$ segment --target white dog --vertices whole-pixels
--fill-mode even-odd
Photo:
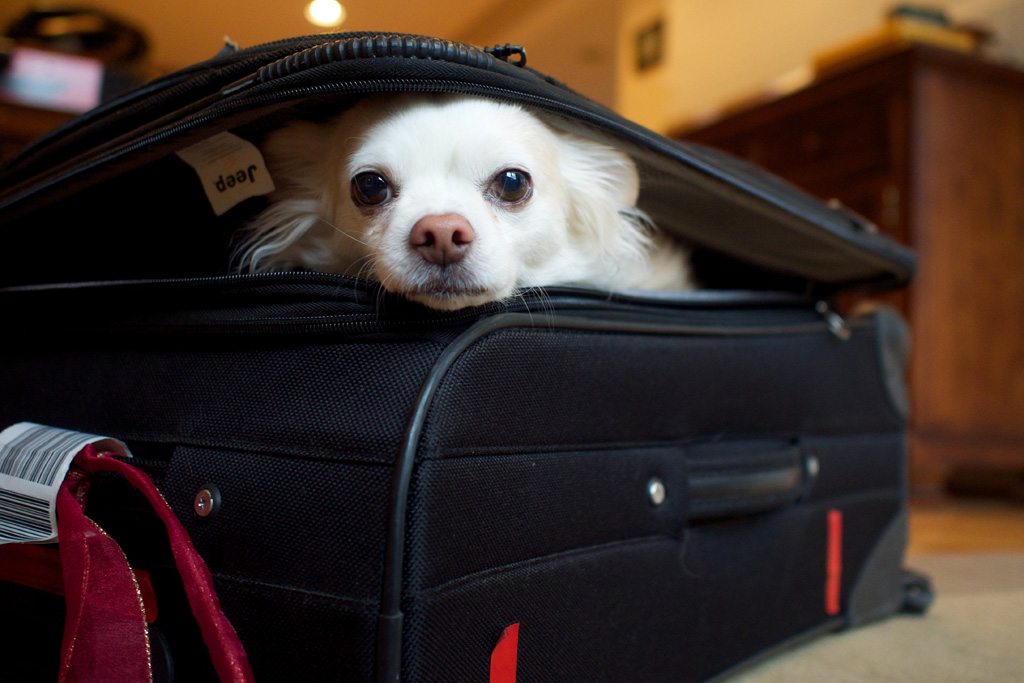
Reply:
[[[244,228],[233,261],[240,272],[296,268],[371,277],[388,290],[436,309],[452,310],[511,297],[522,287],[577,283],[605,288],[686,289],[692,287],[685,253],[669,239],[656,233],[636,206],[638,174],[629,157],[607,146],[554,130],[521,107],[472,96],[405,96],[366,98],[329,122],[295,121],[270,134],[262,148],[276,187],[267,208]]]

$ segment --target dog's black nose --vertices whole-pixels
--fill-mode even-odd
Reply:
[[[414,225],[410,235],[410,242],[414,249],[428,262],[444,267],[463,260],[476,235],[468,220],[462,216],[457,214],[424,216]]]

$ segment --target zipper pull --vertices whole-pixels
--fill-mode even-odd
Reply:
[[[831,309],[827,302],[823,301],[818,301],[815,307],[816,311],[824,320],[827,324],[831,333],[837,338],[843,341],[851,339],[852,333],[844,318],[840,315]]]
[[[484,51],[503,61],[513,64],[520,67],[525,67],[527,59],[526,50],[521,46],[517,46],[506,43],[504,46],[495,45],[494,47],[485,48]],[[518,55],[519,59],[513,62],[509,62],[509,58],[513,55]]]

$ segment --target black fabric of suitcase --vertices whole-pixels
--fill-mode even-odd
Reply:
[[[181,519],[213,573],[221,603],[244,643],[259,681],[487,681],[490,654],[504,628],[519,623],[518,681],[699,681],[720,677],[802,639],[925,605],[928,585],[902,568],[906,537],[906,328],[884,308],[843,318],[830,305],[848,291],[897,288],[910,280],[914,257],[841,207],[827,206],[751,167],[706,149],[675,144],[620,118],[522,65],[514,48],[488,51],[421,37],[345,34],[304,38],[231,53],[154,82],[47,135],[0,171],[0,228],[6,256],[0,300],[8,325],[0,366],[0,425],[31,421],[123,438]],[[317,273],[226,275],[227,237],[263,200],[254,198],[215,220],[192,172],[172,152],[225,129],[252,140],[287,117],[337,108],[365,93],[405,90],[464,92],[525,103],[632,154],[642,172],[641,208],[691,247],[705,289],[687,293],[606,292],[562,287],[456,313],[438,313],[389,296],[371,282]],[[122,481],[108,476],[94,485],[88,510],[152,577],[160,605],[152,637],[158,680],[209,680],[213,675],[153,520],[136,512]],[[25,636],[4,646],[22,679],[50,680],[55,672],[62,604],[10,584],[0,584],[2,599],[26,623]],[[193,500],[205,488],[219,501],[208,517],[194,515]]]

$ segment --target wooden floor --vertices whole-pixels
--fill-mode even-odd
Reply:
[[[1024,502],[1004,502],[981,499],[963,499],[949,498],[944,500],[911,503],[909,554],[922,554],[981,552],[1024,551]]]

